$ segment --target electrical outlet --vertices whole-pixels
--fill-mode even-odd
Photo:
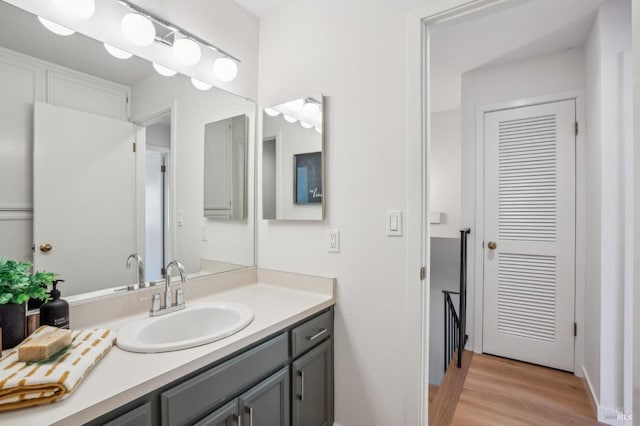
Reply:
[[[340,252],[340,247],[339,230],[328,230],[327,238],[327,246],[328,252],[332,252],[336,253]]]

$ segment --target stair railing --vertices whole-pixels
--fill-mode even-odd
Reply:
[[[460,231],[460,275],[459,292],[455,292],[443,290],[444,300],[444,371],[446,371],[457,349],[457,367],[462,368],[462,356],[464,348],[468,338],[466,331],[466,305],[467,283],[467,235],[470,234],[470,228],[465,228]],[[459,304],[457,312],[454,304],[451,298],[454,294],[459,296]]]

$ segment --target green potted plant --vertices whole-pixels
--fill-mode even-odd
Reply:
[[[48,300],[47,287],[51,285],[57,274],[46,272],[31,272],[33,265],[29,262],[19,262],[0,257],[0,326],[2,330],[2,348],[6,349],[14,346],[21,342],[26,336],[26,302],[30,299]]]

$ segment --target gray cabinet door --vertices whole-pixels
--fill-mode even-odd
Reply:
[[[198,422],[193,426],[234,426],[237,424],[238,402],[235,398],[233,401],[225,405]]]
[[[321,426],[333,424],[333,373],[332,340],[328,340],[293,362],[292,376],[293,398],[293,413],[292,426]]]
[[[240,409],[243,426],[289,426],[289,368],[285,367],[273,375],[264,380],[239,397]]]
[[[151,404],[148,402],[132,410],[127,412],[116,418],[104,424],[103,426],[151,426],[152,422],[151,417]]]

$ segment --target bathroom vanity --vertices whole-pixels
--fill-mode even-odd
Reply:
[[[135,425],[249,425],[253,424],[272,425],[329,425],[333,423],[333,314],[335,280],[254,268],[190,280],[184,286],[187,305],[223,301],[245,304],[253,310],[255,317],[252,323],[237,333],[212,343],[183,350],[159,353],[133,353],[114,347],[67,399],[53,404],[0,414],[0,425],[46,424]],[[159,290],[153,288],[133,292],[127,295],[71,306],[71,328],[107,327],[116,331],[124,325],[148,314],[149,295]],[[116,314],[118,319],[109,321]]]

